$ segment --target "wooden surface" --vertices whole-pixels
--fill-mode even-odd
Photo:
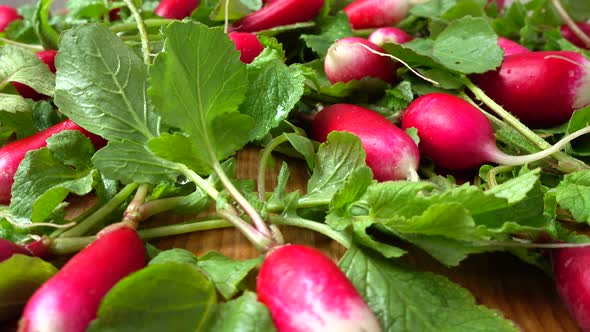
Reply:
[[[501,253],[472,255],[458,267],[450,269],[443,266],[414,248],[403,260],[419,269],[435,272],[446,276],[471,291],[478,303],[500,311],[505,317],[514,321],[524,332],[578,332],[579,330],[561,303],[551,279],[534,267],[527,265],[510,255]],[[218,230],[201,232],[159,239],[151,242],[161,249],[177,247],[190,250],[200,256],[210,250],[216,250],[226,255],[239,259],[255,257],[259,252],[238,232],[233,229]],[[344,253],[344,248],[320,234],[295,228],[285,227],[281,229],[287,242],[312,245],[322,250],[336,260]],[[239,178],[256,178],[258,153],[256,149],[248,149],[238,155]],[[307,174],[303,167],[291,167],[291,179],[288,186],[289,190],[304,190]],[[184,218],[179,216],[158,216],[147,223],[173,223]],[[277,184],[274,175],[280,164],[276,162],[276,169],[272,169],[267,172],[267,189],[271,190]],[[0,327],[0,331],[15,331],[14,325]]]

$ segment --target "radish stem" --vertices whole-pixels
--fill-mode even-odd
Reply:
[[[551,2],[561,17],[572,31],[586,46],[586,47],[590,48],[590,37],[580,29],[577,25],[572,19],[564,8],[559,0],[552,0]]]
[[[199,175],[187,167],[183,164],[178,163],[177,165],[182,174],[184,174],[187,178],[193,182],[204,191],[208,195],[214,200],[218,200],[219,196],[219,191],[215,188],[207,181]]]
[[[78,237],[85,234],[98,223],[102,221],[111,213],[116,209],[135,191],[138,186],[135,182],[127,185],[108,202],[93,213],[87,218],[74,227],[60,234],[52,234],[52,238],[58,236],[62,237]]]
[[[138,9],[135,5],[132,0],[123,0],[131,12],[134,17],[136,21],[137,27],[141,37],[142,45],[143,60],[146,65],[151,65],[150,48],[149,39],[147,30],[142,17]]]
[[[261,233],[256,229],[242,219],[238,216],[228,210],[219,210],[218,214],[238,228],[243,235],[260,251],[265,252],[269,249],[272,242],[270,235],[266,236]]]
[[[514,166],[521,165],[533,162],[547,157],[559,151],[567,145],[572,140],[585,134],[590,133],[590,126],[587,126],[568,135],[564,137],[549,148],[532,154],[517,156],[507,155],[501,152],[495,154],[491,156],[493,161],[498,163],[502,165],[510,166]]]
[[[196,222],[171,225],[138,230],[138,233],[142,239],[146,240],[150,239],[183,234],[216,229],[233,227],[233,224],[224,219],[215,219],[211,220],[207,220]]]
[[[115,32],[113,33],[125,32],[138,29],[137,23],[118,23],[109,27],[110,31]],[[144,20],[144,26],[148,28],[164,26],[176,21],[178,20],[159,18],[157,19],[150,19]]]
[[[491,109],[504,121],[515,129],[527,139],[541,149],[545,150],[551,147],[551,145],[532,131],[511,114],[489,97],[478,87],[472,82],[468,78],[464,77],[463,82],[468,89],[481,101]],[[560,162],[559,166],[561,171],[568,173],[583,169],[589,169],[590,167],[581,161],[571,157],[565,153],[558,151],[551,156]]]
[[[271,218],[271,222],[277,225],[282,225],[293,226],[301,228],[312,230],[322,234],[332,239],[340,244],[346,248],[350,248],[352,241],[350,235],[340,231],[338,231],[329,226],[325,224],[314,221],[307,219],[296,217],[291,217],[273,216]]]
[[[158,199],[146,202],[138,208],[138,212],[144,220],[154,215],[167,211],[171,210],[178,206],[178,204],[186,197],[182,196],[172,197]]]
[[[141,184],[138,188],[132,200],[128,205],[124,213],[123,217],[122,222],[127,222],[131,224],[133,228],[137,228],[138,224],[143,218],[139,210],[144,203],[150,189],[150,184]]]
[[[268,227],[258,212],[247,200],[232,183],[223,170],[220,164],[216,162],[213,167],[216,173],[219,177],[224,186],[230,194],[242,208],[246,214],[250,217],[256,228],[261,234],[267,237],[271,238],[271,233]]]
[[[260,200],[264,200],[265,188],[266,184],[265,183],[265,178],[266,168],[269,159],[274,149],[280,145],[288,140],[286,135],[281,135],[271,140],[263,150],[259,163],[258,174],[257,188],[258,196]]]
[[[34,45],[17,42],[6,38],[0,37],[0,42],[11,45],[31,50],[35,52],[43,51],[45,49],[41,46],[39,45]]]

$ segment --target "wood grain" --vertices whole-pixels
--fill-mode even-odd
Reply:
[[[445,276],[471,291],[478,303],[500,311],[507,318],[512,320],[525,332],[575,332],[580,331],[560,301],[551,279],[539,270],[520,261],[511,255],[499,253],[472,255],[456,268],[446,268],[419,250],[414,249],[402,260],[420,270],[431,271]],[[245,259],[259,255],[256,249],[236,230],[229,228],[220,230],[208,231],[164,238],[151,242],[161,249],[177,248],[186,248],[199,256],[213,249],[236,259]],[[344,248],[324,236],[314,232],[288,227],[281,228],[287,242],[311,245],[320,249],[336,260],[344,254]],[[248,148],[238,154],[238,177],[244,179],[254,179],[257,173],[258,149]],[[304,190],[308,175],[302,164],[289,159],[291,166],[291,179],[287,186],[289,190]],[[186,216],[166,215],[154,217],[148,224],[173,223],[187,218]],[[267,172],[267,189],[272,190],[276,184],[276,174],[281,162],[277,162]],[[0,327],[0,331],[15,331],[15,324]]]

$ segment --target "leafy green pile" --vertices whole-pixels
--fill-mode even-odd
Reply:
[[[549,270],[541,249],[546,242],[585,243],[589,240],[564,228],[562,220],[585,224],[590,223],[590,144],[583,138],[553,158],[522,167],[505,168],[486,165],[461,185],[453,175],[443,175],[426,159],[420,167],[421,181],[376,182],[365,162],[365,153],[356,135],[333,132],[322,145],[306,137],[306,120],[319,106],[345,101],[376,110],[396,122],[400,112],[416,97],[432,91],[444,91],[464,96],[480,94],[468,75],[494,70],[502,63],[502,50],[497,44],[497,35],[513,38],[531,49],[569,49],[589,54],[560,37],[561,18],[547,0],[516,2],[501,12],[483,0],[433,0],[414,7],[400,26],[419,38],[403,45],[385,45],[386,51],[409,65],[398,70],[399,82],[394,86],[365,80],[331,84],[323,73],[323,57],[334,40],[351,35],[366,35],[367,31],[353,31],[341,9],[348,1],[330,0],[315,21],[259,32],[265,50],[250,64],[243,64],[223,28],[225,1],[202,1],[190,20],[174,21],[154,17],[155,1],[134,1],[141,9],[150,46],[138,35],[136,22],[125,4],[119,1],[69,0],[67,14],[50,14],[51,0],[40,0],[37,5],[20,7],[22,19],[11,24],[1,37],[0,56],[0,139],[22,138],[67,118],[108,140],[108,145],[96,152],[85,135],[66,131],[49,139],[47,147],[28,153],[15,175],[11,205],[1,210],[0,237],[22,242],[39,235],[55,238],[57,254],[79,250],[102,225],[118,221],[137,185],[149,185],[151,190],[143,211],[146,217],[164,211],[194,214],[213,208],[220,217],[245,221],[240,230],[251,230],[258,217],[277,225],[291,225],[319,231],[349,248],[339,264],[379,318],[385,331],[513,331],[517,328],[498,313],[478,305],[468,292],[440,276],[410,269],[396,259],[406,254],[399,241],[413,244],[447,266],[456,266],[471,254],[493,251],[509,251],[528,263]],[[262,260],[237,261],[213,252],[198,258],[181,249],[159,252],[154,248],[149,266],[119,283],[106,297],[89,331],[165,330],[274,331],[268,311],[248,288],[248,280]],[[589,107],[578,111],[564,126],[536,130],[516,128],[499,116],[493,122],[501,149],[515,153],[533,152],[588,124]],[[305,192],[288,191],[289,165],[283,163],[275,190],[265,193],[264,171],[273,152],[301,159],[310,174]],[[22,258],[15,257],[0,264],[0,300],[7,290],[54,273],[38,259],[25,274],[4,273],[24,268]],[[249,144],[263,147],[258,179],[236,180],[234,155]],[[228,225],[227,221],[209,220],[142,231],[144,239]],[[74,220],[65,217],[70,196],[96,194],[98,202]],[[7,82],[20,81],[51,98],[37,102],[20,97]],[[55,76],[32,54],[41,47],[58,49]],[[236,19],[262,6],[254,1],[229,0],[230,19]],[[574,0],[562,2],[576,21],[590,19],[590,7]],[[73,221],[78,225],[66,230],[32,225],[65,224]],[[109,11],[120,7],[120,19],[110,22]],[[21,293],[7,292],[16,303],[23,303]],[[437,82],[436,86],[416,76],[414,71]],[[254,211],[235,209],[235,202]]]

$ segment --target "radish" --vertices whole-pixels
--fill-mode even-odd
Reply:
[[[454,95],[443,93],[430,93],[415,99],[402,114],[402,128],[407,129],[413,127],[417,129],[420,140],[419,149],[421,154],[432,159],[437,166],[449,170],[467,170],[476,168],[488,162],[492,162],[504,165],[521,165],[542,159],[564,147],[569,141],[586,133],[590,132],[590,126],[566,136],[552,147],[534,154],[519,156],[508,155],[497,148],[493,128],[486,116],[474,106],[465,100]]]
[[[369,35],[368,40],[376,45],[381,46],[386,43],[403,44],[403,43],[411,41],[413,38],[408,34],[404,31],[398,28],[394,27],[383,27],[375,30]]]
[[[32,99],[36,101],[42,100],[47,98],[47,96],[38,93],[33,89],[26,85],[18,82],[12,82],[13,85],[22,97]],[[45,50],[36,53],[37,57],[44,63],[48,66],[50,70],[54,73],[56,72],[56,68],[54,63],[57,52],[56,50]]]
[[[66,120],[36,134],[10,143],[0,148],[0,204],[9,204],[11,195],[11,187],[14,181],[14,175],[20,163],[24,158],[28,151],[34,150],[47,146],[46,140],[52,135],[65,130],[77,130],[90,138],[93,144],[97,149],[105,145],[104,139],[88,132],[70,120]]]
[[[395,25],[396,24],[406,17],[411,6],[411,0],[355,0],[349,4],[343,9],[346,14],[353,29],[366,29],[382,27]]]
[[[283,245],[271,251],[267,256],[261,267],[257,280],[256,288],[259,300],[269,308],[273,321],[278,332],[351,331],[381,331],[380,325],[373,313],[352,284],[334,262],[316,249],[300,245]]]
[[[60,271],[37,290],[26,304],[19,325],[19,332],[84,332],[91,321],[96,318],[97,310],[104,295],[120,280],[131,273],[144,267],[146,262],[146,252],[142,241],[135,230],[131,227],[122,226],[105,232],[101,232],[95,241],[70,259]]]
[[[9,258],[13,255],[16,254],[21,254],[31,256],[32,254],[28,249],[23,246],[13,243],[13,242],[6,239],[0,238],[0,262],[1,262]]]
[[[255,32],[285,25],[308,21],[312,19],[317,15],[324,4],[324,0],[274,0],[269,3],[257,11],[247,15],[235,22],[230,29],[232,31],[251,32]]]
[[[229,38],[233,41],[237,50],[241,52],[240,60],[245,63],[250,63],[263,51],[264,47],[260,42],[255,34],[247,32],[232,32],[228,34]]]
[[[347,82],[353,80],[359,80],[368,77],[377,78],[389,83],[395,82],[396,76],[396,70],[398,65],[389,58],[373,53],[364,46],[366,46],[378,52],[385,53],[383,49],[366,39],[358,37],[347,37],[338,40],[331,45],[324,60],[324,67],[327,77],[333,84],[339,82]]]
[[[495,1],[498,9],[498,11],[500,11],[504,8],[505,0],[488,0],[486,6],[486,8],[491,4]]]
[[[18,19],[22,19],[22,18],[18,13],[16,9],[10,6],[4,5],[0,5],[0,32],[3,32],[9,24]]]
[[[474,76],[474,81],[487,95],[530,127],[547,127],[559,125],[567,121],[575,110],[582,108],[590,104],[590,61],[577,52],[567,51],[543,51],[517,54],[506,57],[498,70]]]
[[[498,39],[498,45],[503,49],[504,53],[504,57],[515,54],[531,52],[529,49],[514,41],[510,40],[510,39],[499,36]]]
[[[16,244],[9,240],[0,238],[0,262],[1,262],[9,258],[14,254],[21,254],[38,257],[45,259],[51,256],[49,249],[49,242],[44,239],[37,240],[29,243],[25,245]]]
[[[574,32],[567,24],[563,24],[560,28],[561,35],[567,40],[578,47],[586,49],[590,49],[590,46],[588,45],[574,33]],[[576,24],[581,31],[588,36],[590,36],[590,23],[584,22],[577,22]]]
[[[199,5],[199,0],[161,0],[155,10],[155,14],[161,17],[172,19],[183,19],[186,17],[190,17],[192,13]]]
[[[359,137],[366,152],[366,163],[372,170],[376,179],[380,181],[410,179],[417,179],[416,171],[419,165],[420,157],[418,148],[413,140],[407,133],[396,126],[379,113],[362,107],[350,104],[334,104],[323,109],[314,118],[311,125],[311,136],[318,141],[325,141],[329,133],[333,131],[347,131]]]
[[[578,247],[554,249],[551,252],[555,282],[560,296],[565,305],[583,331],[590,331],[590,268],[590,246]]]

